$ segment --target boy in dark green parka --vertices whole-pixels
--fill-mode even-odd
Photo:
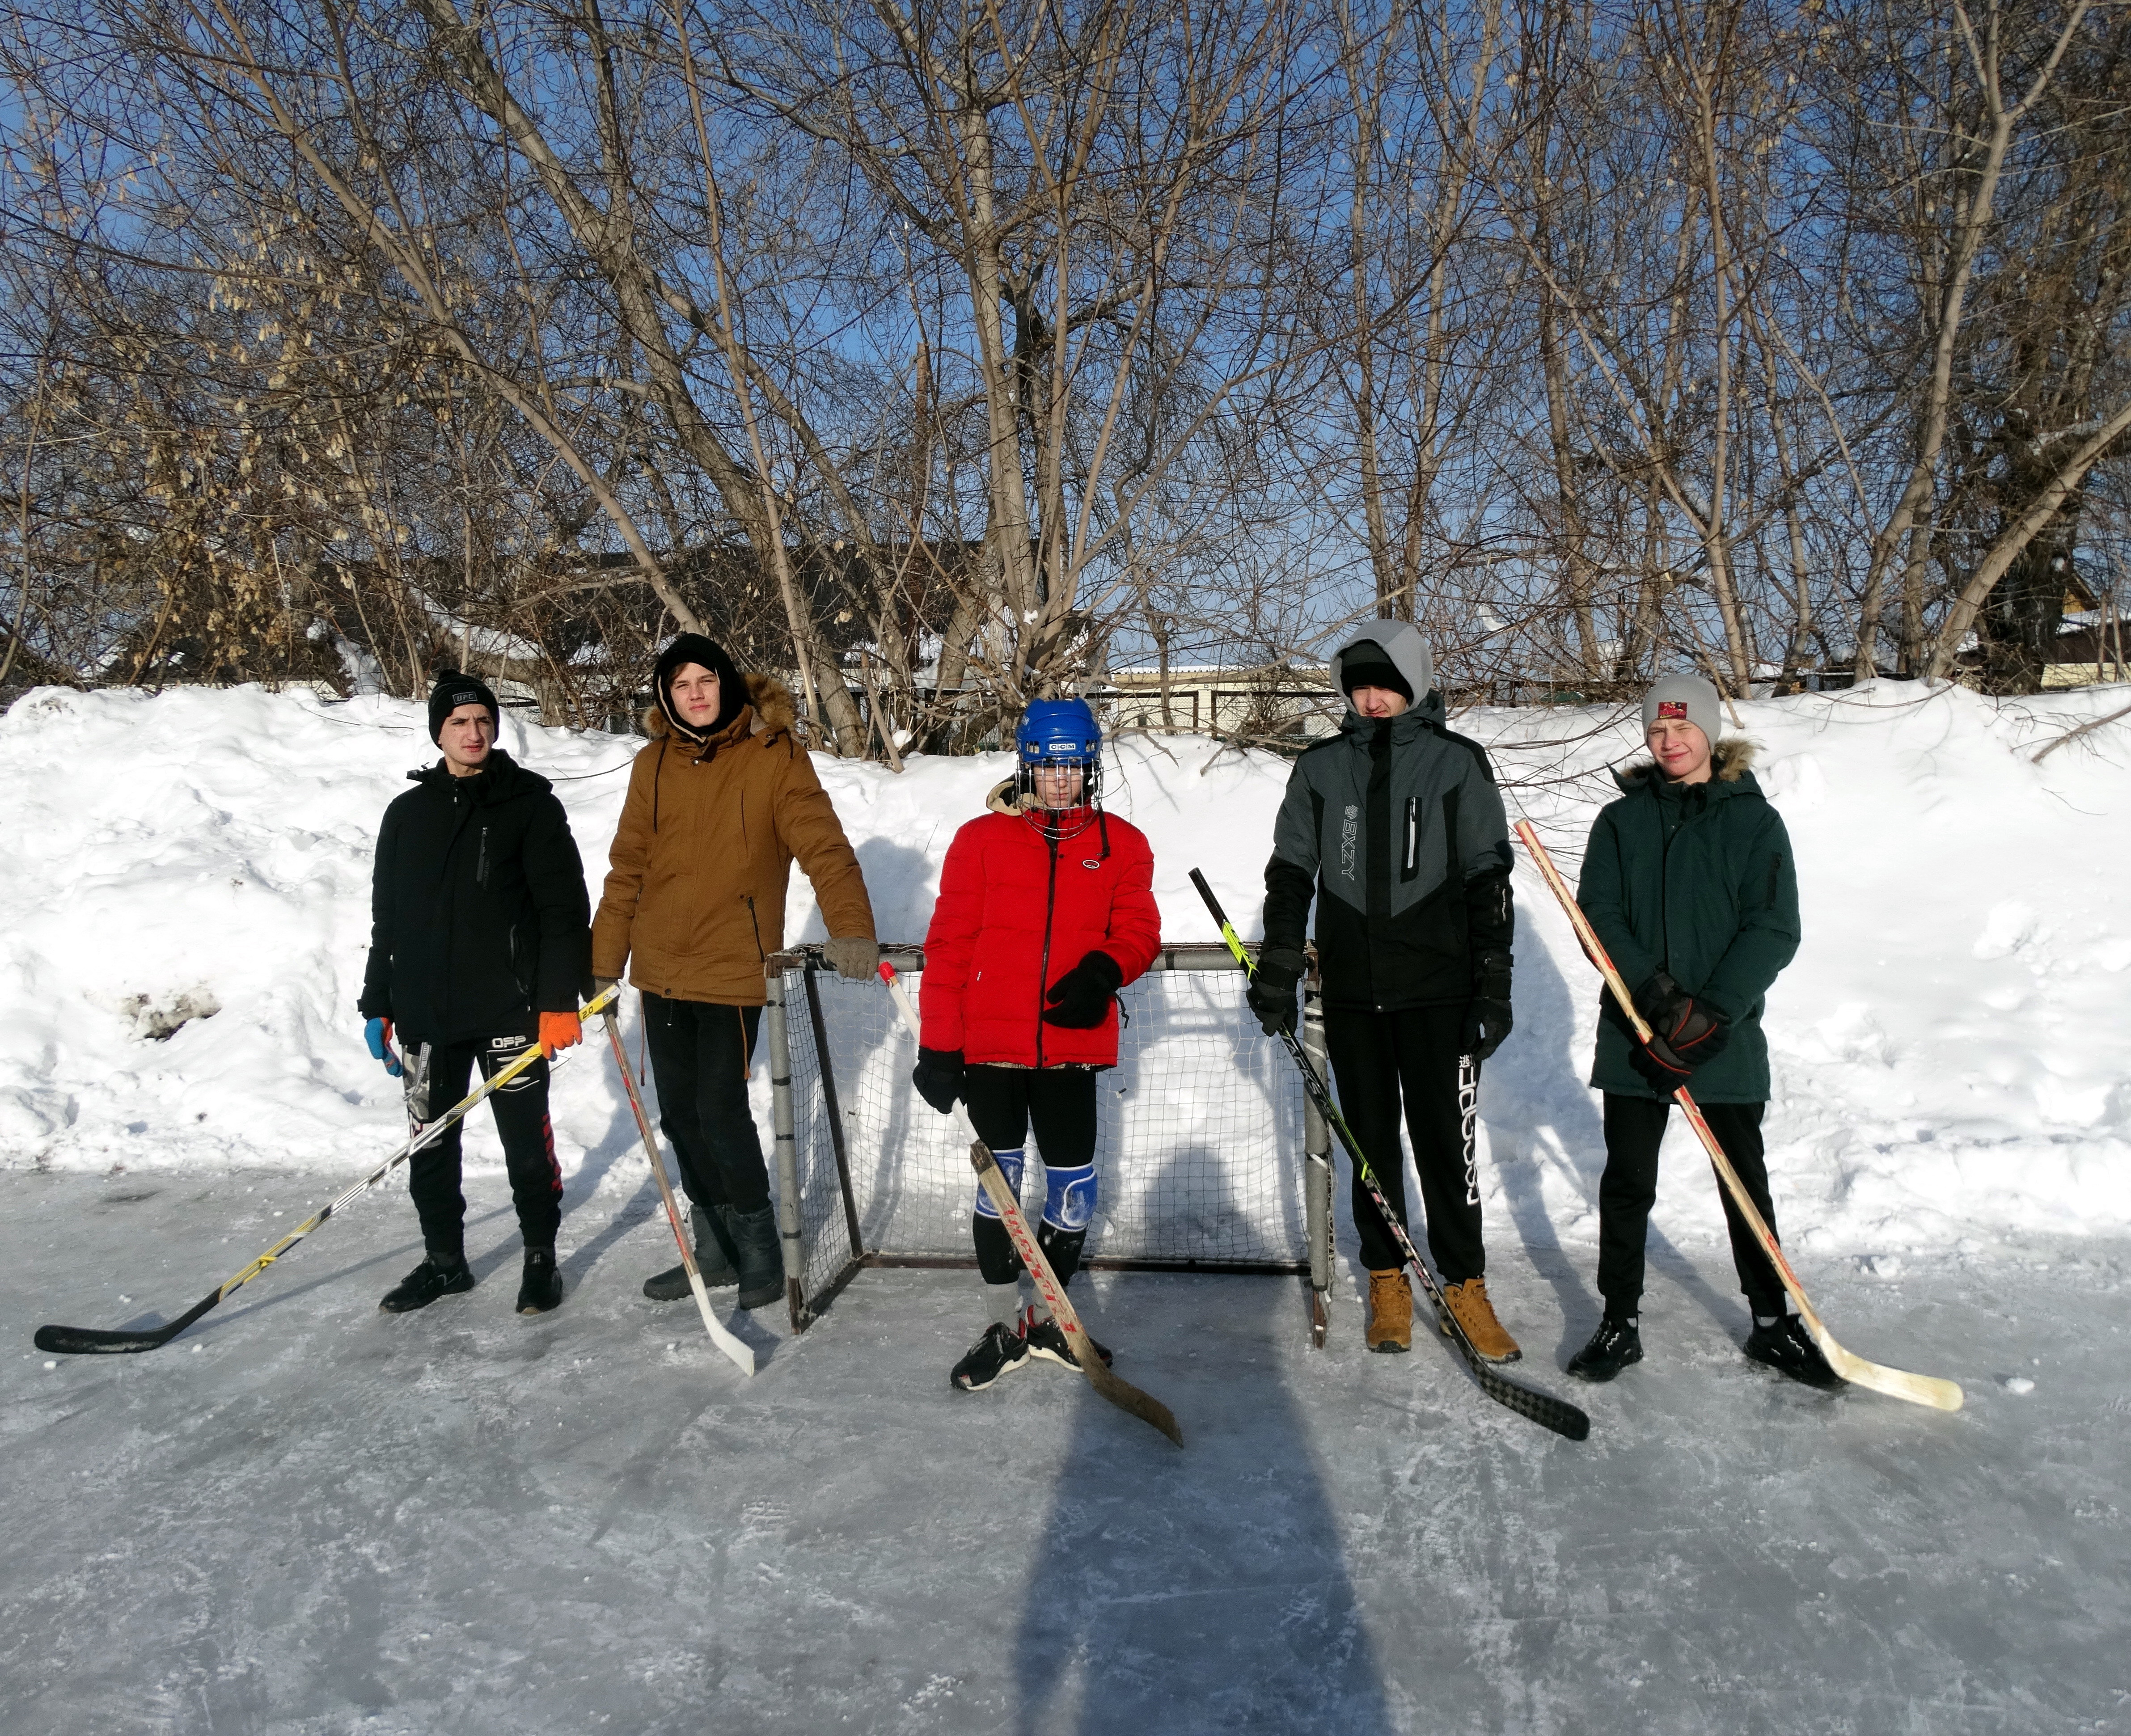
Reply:
[[[1750,771],[1753,746],[1741,738],[1720,741],[1719,696],[1712,683],[1690,674],[1664,678],[1645,696],[1642,716],[1653,759],[1616,777],[1624,795],[1602,811],[1591,832],[1578,898],[1654,1035],[1646,1046],[1609,996],[1603,996],[1592,1084],[1603,1093],[1607,1160],[1600,1189],[1601,1242],[1598,1281],[1606,1313],[1595,1335],[1569,1363],[1570,1373],[1603,1381],[1641,1358],[1638,1316],[1648,1218],[1655,1196],[1658,1157],[1674,1090],[1687,1085],[1772,1233],[1777,1223],[1768,1187],[1760,1125],[1771,1087],[1761,1016],[1766,991],[1794,954],[1801,940],[1796,875],[1786,830]],[[1723,1198],[1736,1269],[1755,1319],[1745,1353],[1809,1384],[1833,1385],[1836,1378],[1788,1306],[1781,1282],[1726,1193]]]

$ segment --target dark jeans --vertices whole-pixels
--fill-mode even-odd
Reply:
[[[1636,1313],[1643,1287],[1647,1220],[1655,1198],[1659,1150],[1672,1104],[1608,1093],[1604,1097],[1603,1120],[1607,1158],[1600,1187],[1600,1251],[1597,1285],[1609,1311],[1620,1316]],[[1760,1126],[1766,1104],[1702,1104],[1702,1112],[1773,1236],[1777,1223],[1768,1186]],[[1784,1312],[1784,1292],[1774,1268],[1741,1217],[1728,1190],[1718,1184],[1741,1285],[1756,1315],[1769,1316]]]
[[[1342,1114],[1366,1155],[1387,1203],[1406,1227],[1406,1206],[1400,1127],[1401,1103],[1421,1184],[1429,1250],[1443,1283],[1459,1284],[1484,1274],[1485,1259],[1477,1186],[1469,1181],[1458,1098],[1458,1060],[1467,1008],[1458,1004],[1391,1011],[1327,1007],[1324,1012],[1325,1040]],[[1363,1264],[1373,1272],[1402,1268],[1405,1258],[1358,1173],[1353,1178],[1351,1198]]]
[[[1035,1069],[979,1064],[965,1069],[964,1098],[972,1125],[983,1142],[995,1151],[1023,1149],[1032,1125],[1046,1167],[1077,1167],[1094,1162],[1098,1134],[1094,1071],[1079,1067]],[[1008,1283],[1022,1270],[1022,1262],[1002,1221],[972,1212],[973,1239],[981,1272],[988,1284]],[[1062,1286],[1077,1269],[1085,1231],[1063,1232],[1041,1223],[1037,1240]]]
[[[742,1213],[754,1212],[770,1204],[769,1183],[758,1131],[749,1106],[747,1083],[762,1008],[672,999],[646,992],[642,997],[649,1054],[658,1089],[661,1126],[675,1150],[685,1192],[692,1203],[708,1210],[725,1204]]]
[[[553,1247],[559,1227],[563,1184],[555,1153],[548,1104],[548,1062],[542,1059],[488,1098],[505,1150],[507,1173],[525,1246]],[[416,1208],[427,1251],[444,1261],[462,1260],[464,1203],[461,1188],[462,1119],[431,1145],[409,1160],[409,1190]],[[476,1062],[485,1080],[519,1058],[536,1040],[528,1033],[428,1047],[426,1074],[410,1065],[407,1075],[409,1117],[423,1125],[452,1107],[467,1094]],[[409,1059],[414,1061],[421,1045],[407,1042]]]

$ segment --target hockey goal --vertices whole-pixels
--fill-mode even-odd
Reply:
[[[1224,946],[1166,947],[1147,973],[1122,992],[1119,1064],[1097,1075],[1100,1199],[1083,1264],[1098,1269],[1307,1275],[1315,1332],[1321,1342],[1330,1270],[1329,1140],[1280,1045],[1265,1037],[1243,1002],[1244,977]],[[801,1332],[855,1275],[869,1266],[975,1267],[970,1226],[976,1184],[965,1148],[909,1083],[917,1050],[884,985],[848,982],[824,968],[817,947],[799,947],[769,960],[767,1016],[780,1221],[793,1329]],[[922,985],[922,949],[883,945],[914,994]],[[1022,1199],[1041,1204],[1044,1192],[1040,1141],[1032,1136]],[[1322,1069],[1321,1031],[1313,996],[1305,996],[1305,1045]]]

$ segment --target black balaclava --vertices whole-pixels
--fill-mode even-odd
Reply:
[[[500,708],[492,691],[476,677],[448,669],[439,672],[428,701],[429,730],[433,744],[439,743],[442,725],[461,705],[476,704],[485,706],[490,713],[493,726],[500,732]]]
[[[1376,686],[1398,692],[1410,703],[1415,697],[1406,678],[1385,650],[1375,640],[1361,640],[1345,648],[1340,658],[1340,676],[1343,690],[1349,698],[1358,686]]]
[[[678,635],[661,653],[654,671],[654,702],[670,728],[687,740],[702,742],[727,729],[748,701],[745,681],[728,653],[715,642],[700,634],[685,633]],[[721,703],[717,715],[706,729],[699,729],[687,724],[673,708],[670,691],[673,678],[682,667],[692,662],[716,673],[720,681]]]

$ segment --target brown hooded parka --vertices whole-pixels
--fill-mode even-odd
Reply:
[[[765,957],[782,949],[788,870],[795,858],[812,885],[831,935],[874,938],[873,916],[858,863],[807,753],[792,736],[794,713],[789,690],[772,677],[746,675],[749,702],[722,731],[699,743],[672,729],[655,705],[644,719],[651,741],[636,757],[592,933],[592,973],[619,978],[626,965],[633,985],[668,998],[749,1007],[765,1003]]]

